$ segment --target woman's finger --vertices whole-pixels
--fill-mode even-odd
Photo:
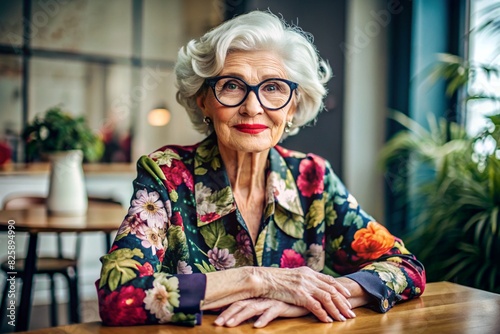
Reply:
[[[241,311],[244,307],[246,303],[246,301],[239,301],[232,304],[225,310],[219,314],[219,315],[214,322],[216,325],[220,326],[224,326],[229,319],[233,318],[234,315]]]
[[[284,303],[280,302],[276,302],[275,305],[272,306],[266,309],[259,318],[255,321],[254,326],[255,327],[257,328],[261,328],[267,326],[270,322],[278,317],[283,313],[284,309],[284,308],[288,306]]]
[[[251,318],[255,316],[261,315],[265,310],[271,306],[272,301],[263,299],[251,299],[237,302],[238,305],[231,310],[223,315],[222,313],[224,321],[223,325],[230,327],[234,327]]]
[[[351,295],[350,291],[339,282],[333,277],[332,276],[320,273],[317,273],[317,277],[322,281],[331,286],[332,286],[338,290],[343,296],[347,298],[351,297]]]
[[[321,293],[321,291],[326,291],[330,294],[330,298],[332,302],[338,310],[343,317],[352,318],[352,313],[351,308],[352,308],[349,302],[345,296],[336,288],[326,283],[320,283],[318,287],[319,291],[318,293]],[[337,320],[344,321],[341,316],[340,318],[333,317]]]

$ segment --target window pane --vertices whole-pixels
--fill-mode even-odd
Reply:
[[[107,162],[120,161],[129,161],[130,119],[130,112],[129,93],[131,85],[131,71],[128,66],[116,65],[105,65],[73,61],[67,61],[33,58],[31,62],[30,89],[30,101],[29,120],[33,119],[34,115],[55,106],[60,105],[67,111],[75,115],[84,115],[89,125],[97,132],[101,133],[105,141],[107,151],[102,160]]]
[[[199,37],[211,28],[222,22],[223,16],[223,3],[218,0],[178,0],[174,1],[154,0],[143,1],[144,9],[142,39],[143,57],[147,58],[171,61],[176,61],[178,50],[191,39]]]
[[[22,73],[21,57],[0,55],[0,144],[7,145],[11,152],[11,160],[17,162],[23,158],[19,154],[20,146],[20,135],[22,127],[21,81]],[[0,161],[5,159],[5,157],[0,157]]]
[[[18,46],[22,44],[23,40],[22,36],[23,32],[22,19],[22,1],[0,1],[0,43],[5,44]]]
[[[32,7],[32,47],[65,51],[130,57],[132,41],[132,5],[131,0],[114,0],[98,1],[74,0],[62,2],[52,1],[52,7],[46,5],[45,1],[34,1]]]
[[[500,5],[497,0],[471,1],[471,27],[475,28],[496,17],[496,29],[494,20],[489,27],[497,31],[487,30],[476,32],[477,27],[470,36],[471,51],[470,56],[472,62],[478,64],[486,65],[498,68],[500,67],[500,50],[498,46],[500,42],[498,35],[500,29],[498,16],[500,13]],[[467,129],[470,134],[476,134],[484,128],[486,124],[485,116],[500,112],[500,105],[499,101],[489,100],[478,100],[468,102]],[[469,88],[469,94],[480,94],[490,96],[500,96],[500,76],[496,75],[488,75],[482,71],[478,71]],[[494,4],[496,9],[493,9]]]

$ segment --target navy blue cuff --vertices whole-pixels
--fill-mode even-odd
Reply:
[[[372,296],[371,301],[366,306],[378,312],[384,313],[386,312],[399,301],[401,300],[401,297],[394,292],[393,290],[386,286],[384,282],[374,273],[360,271],[344,276],[353,280],[359,284],[366,292]]]
[[[201,301],[205,298],[206,282],[206,275],[199,273],[194,273],[192,274],[182,274],[176,275],[179,279],[179,285],[180,295],[179,306],[176,310],[187,314],[191,314],[196,316],[196,324],[199,325],[201,324],[202,314],[200,307]]]

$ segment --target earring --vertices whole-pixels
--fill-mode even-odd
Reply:
[[[210,126],[212,122],[212,120],[207,116],[206,115],[203,119],[203,122],[208,126]]]
[[[291,121],[287,121],[285,126],[284,131],[285,133],[289,133],[291,130],[292,125],[293,127],[293,122]]]

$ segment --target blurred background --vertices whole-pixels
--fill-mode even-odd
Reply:
[[[405,127],[390,117],[393,110],[408,116],[425,129],[429,129],[428,115],[458,124],[472,137],[491,125],[485,117],[498,111],[498,100],[488,99],[468,103],[465,97],[473,90],[492,95],[500,89],[498,71],[475,71],[473,80],[469,80],[472,63],[488,64],[491,69],[499,65],[498,33],[485,33],[475,28],[484,23],[492,8],[499,9],[497,0],[281,0],[0,0],[0,139],[3,164],[27,162],[24,143],[20,136],[24,127],[38,114],[58,105],[75,115],[83,115],[92,129],[104,139],[105,151],[99,163],[133,165],[138,157],[166,144],[193,144],[204,137],[193,130],[187,115],[175,100],[175,78],[172,72],[180,47],[227,19],[255,9],[269,10],[313,35],[321,56],[330,63],[335,77],[328,84],[329,93],[325,101],[326,109],[315,122],[284,142],[283,146],[305,152],[312,152],[327,158],[363,208],[397,235],[412,233],[416,223],[412,217],[426,207],[410,205],[413,188],[420,184],[419,173],[408,171],[408,158],[392,158],[390,166],[379,159],[388,141]],[[98,253],[83,260],[88,269],[82,269],[83,299],[96,300],[93,284],[99,273]],[[0,176],[2,194],[16,190],[16,181]],[[444,69],[454,63],[456,81],[452,87]],[[124,189],[128,191],[133,175],[123,178]],[[42,291],[35,298],[35,303],[44,304],[45,298]],[[124,203],[132,194],[126,191]],[[447,59],[443,54],[459,56]],[[406,186],[398,192],[401,182]]]

